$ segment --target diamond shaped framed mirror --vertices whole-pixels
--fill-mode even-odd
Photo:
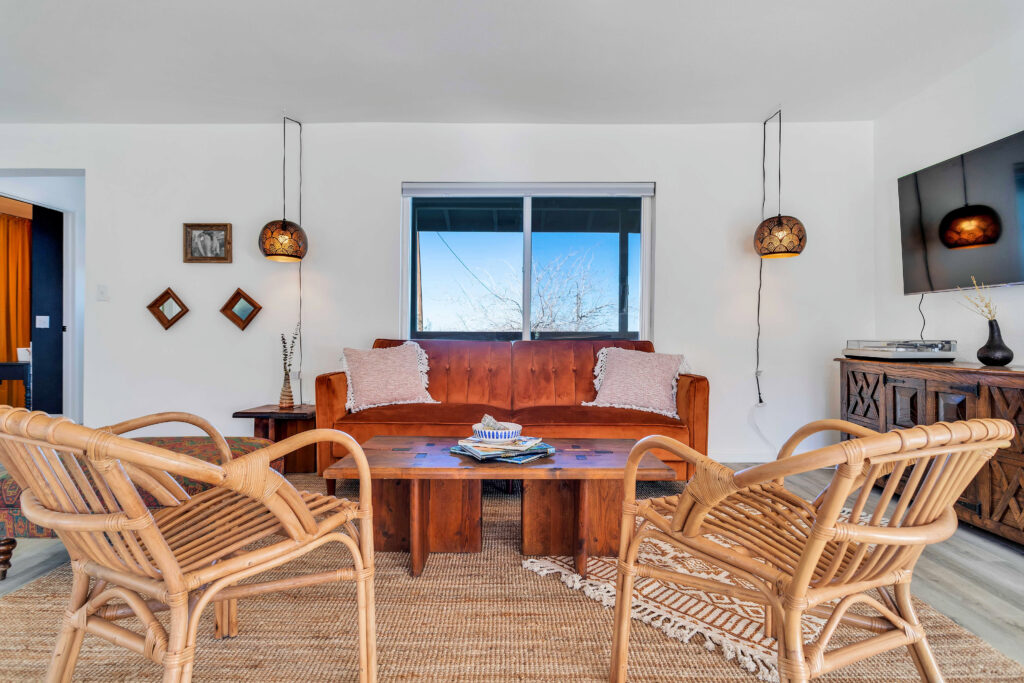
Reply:
[[[220,312],[242,330],[245,330],[262,308],[259,303],[240,288],[238,288],[221,308]]]
[[[162,326],[165,330],[168,329],[181,319],[181,318],[190,311],[177,294],[169,287],[168,287],[155,299],[146,307]]]

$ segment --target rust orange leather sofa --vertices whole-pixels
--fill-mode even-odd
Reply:
[[[654,351],[651,341],[599,341],[553,340],[502,342],[447,340],[417,340],[429,357],[429,394],[441,403],[384,406],[351,413],[346,410],[347,378],[344,372],[332,372],[316,377],[316,427],[342,429],[361,443],[377,435],[398,435],[466,437],[484,413],[523,425],[523,433],[548,438],[619,438],[638,439],[651,434],[668,435],[706,454],[707,446],[709,383],[702,375],[681,374],[678,379],[677,410],[680,420],[647,411],[581,406],[581,402],[594,400],[596,393],[593,383],[597,352],[608,345],[650,352]],[[692,476],[687,464],[665,451],[657,454],[673,468],[680,479]],[[344,454],[332,452],[331,444],[318,445],[319,473]],[[403,344],[404,340],[377,339],[373,348],[382,348]]]

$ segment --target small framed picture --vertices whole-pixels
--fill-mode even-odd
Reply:
[[[214,223],[208,224],[183,224],[183,263],[232,263],[232,247],[231,224]]]

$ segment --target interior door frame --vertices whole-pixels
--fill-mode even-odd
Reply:
[[[9,193],[4,191],[1,196],[63,213],[63,324],[68,328],[63,337],[62,350],[63,380],[63,415],[81,423],[83,418],[84,351],[84,303],[85,299],[84,236],[77,228],[77,212],[68,209]],[[30,177],[29,172],[22,176],[11,173],[8,177]],[[84,184],[84,172],[81,179]]]

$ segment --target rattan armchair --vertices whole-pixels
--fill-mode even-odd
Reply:
[[[67,419],[5,406],[0,407],[0,461],[24,489],[20,504],[32,522],[54,529],[71,555],[73,578],[71,597],[49,668],[47,681],[70,681],[85,633],[93,634],[138,653],[162,666],[164,682],[191,681],[198,624],[202,611],[213,601],[217,637],[237,635],[237,599],[328,582],[353,581],[357,588],[360,681],[376,680],[373,539],[370,500],[370,472],[359,444],[342,432],[324,429],[308,431],[232,460],[225,441],[206,420],[183,413],[167,413],[140,418],[99,430],[77,425]],[[318,441],[340,444],[355,457],[359,471],[359,501],[298,491],[268,464],[285,454]],[[224,456],[221,464],[212,464],[117,435],[142,427],[170,421],[188,422],[208,432]],[[351,559],[335,570],[260,582],[239,583],[331,543],[343,545]],[[211,488],[190,498],[173,475],[208,483]],[[141,634],[116,623],[125,617],[136,617],[145,629]],[[139,492],[145,490],[164,506],[154,510],[147,509]],[[154,613],[170,611],[166,627]]]
[[[634,578],[651,577],[765,605],[765,632],[777,638],[779,676],[782,681],[806,681],[852,663],[899,647],[906,647],[923,681],[943,680],[909,596],[913,568],[926,545],[947,539],[956,529],[955,501],[996,449],[1008,447],[1015,428],[1005,420],[977,419],[879,433],[848,422],[827,420],[809,424],[794,434],[781,449],[778,460],[736,472],[668,437],[651,436],[635,444],[626,471],[610,681],[625,681]],[[682,494],[637,502],[635,498],[635,471],[641,455],[654,447],[671,451],[694,465],[697,472]],[[637,563],[638,548],[646,539],[659,539],[731,573],[742,585],[732,585]],[[784,487],[784,477],[835,466],[830,484],[813,500],[805,500]],[[797,455],[792,455],[804,438],[829,429],[859,437]],[[863,630],[869,635],[855,642],[828,649],[839,624]],[[800,623],[807,613],[827,619],[815,642],[804,643]],[[887,474],[888,478],[878,497],[872,497],[872,488]]]

